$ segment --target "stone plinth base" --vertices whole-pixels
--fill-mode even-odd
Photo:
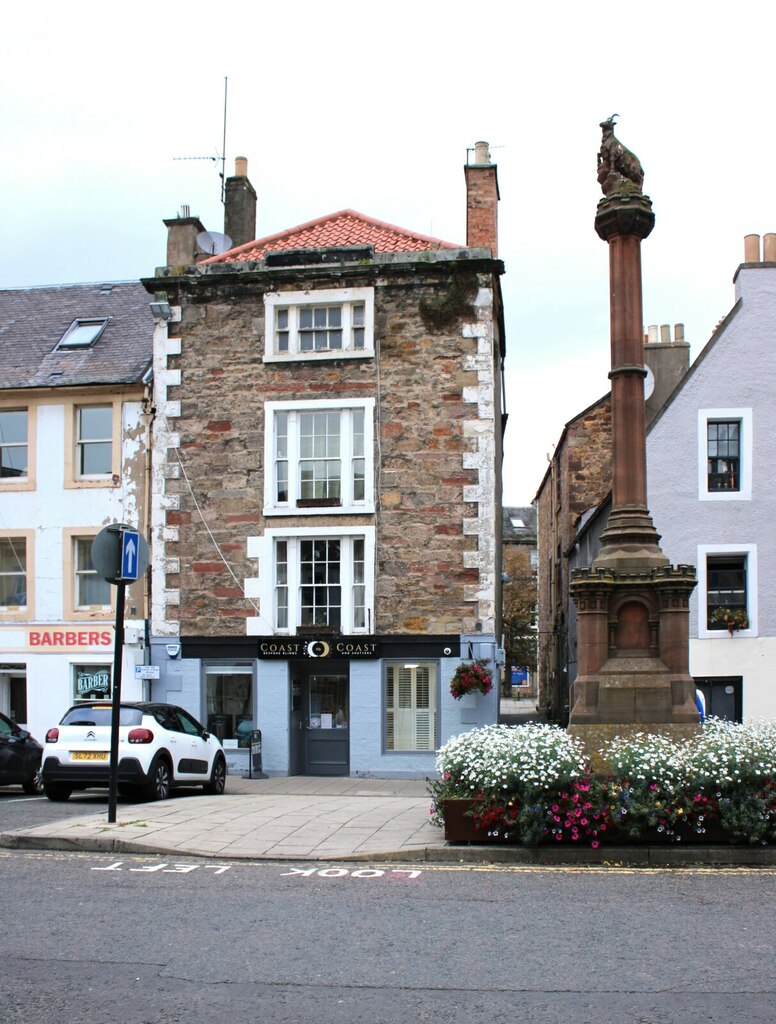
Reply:
[[[574,725],[630,723],[646,727],[653,723],[678,724],[695,724],[699,719],[694,697],[695,685],[689,674],[671,673],[659,657],[631,657],[615,655],[609,658],[598,672],[587,676],[579,675],[573,684],[570,723]]]
[[[570,725],[567,730],[568,734],[582,741],[586,754],[589,759],[593,773],[607,773],[610,765],[599,755],[599,750],[616,737],[631,737],[639,733],[649,733],[668,737],[677,742],[692,740],[699,734],[701,727],[699,722],[695,724],[651,723],[634,724],[628,723],[605,723]]]

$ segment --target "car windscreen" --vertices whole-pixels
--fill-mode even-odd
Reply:
[[[108,705],[90,705],[86,704],[70,709],[66,714],[60,724],[64,726],[111,726],[112,708]],[[141,724],[143,713],[139,708],[120,706],[120,726],[135,726]]]

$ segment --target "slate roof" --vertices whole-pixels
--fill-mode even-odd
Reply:
[[[255,261],[262,260],[267,252],[280,250],[372,245],[377,253],[411,252],[444,249],[459,250],[463,246],[413,232],[373,218],[349,209],[345,209],[263,238],[245,243],[226,252],[203,261],[204,265],[228,262]]]
[[[151,364],[154,323],[149,307],[149,295],[139,282],[109,282],[0,290],[0,390],[34,387],[51,387],[134,384],[140,381]],[[75,319],[109,317],[107,325],[92,347],[56,350],[57,344]]]
[[[507,542],[527,544],[536,544],[536,510],[535,506],[521,507],[510,507],[504,506],[502,512],[502,541]],[[512,519],[518,522],[523,521],[523,527],[513,525]]]

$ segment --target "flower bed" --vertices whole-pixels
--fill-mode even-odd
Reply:
[[[533,724],[515,727],[489,726],[455,737],[437,752],[438,779],[429,782],[433,798],[432,822],[448,826],[446,837],[452,841],[512,842],[530,846],[546,842],[608,843],[668,841],[776,843],[776,722],[763,721],[743,726],[709,718],[696,739],[678,743],[664,736],[641,733],[629,738],[616,738],[600,752],[610,768],[605,774],[592,775],[580,742],[556,726]],[[465,812],[473,827],[457,840],[445,818],[447,801],[471,800]]]

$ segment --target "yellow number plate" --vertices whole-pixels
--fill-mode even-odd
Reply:
[[[109,758],[109,753],[106,751],[73,751],[70,758],[74,761],[107,761]]]

